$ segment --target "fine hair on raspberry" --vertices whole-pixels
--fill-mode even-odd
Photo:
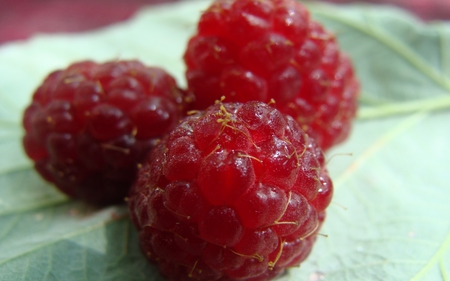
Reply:
[[[140,162],[160,138],[174,127],[182,116],[189,99],[185,92],[179,89],[174,78],[161,68],[147,66],[136,60],[120,60],[101,63],[82,61],[73,63],[65,69],[57,70],[49,74],[33,94],[31,103],[24,112],[23,121],[25,132],[23,143],[26,153],[34,162],[36,169],[44,179],[56,185],[58,189],[71,197],[80,199],[90,203],[102,205],[123,202],[134,179]]]
[[[255,101],[240,103],[226,103],[221,101],[202,111],[191,112],[166,136],[155,147],[146,159],[130,192],[128,202],[131,217],[139,232],[141,247],[147,258],[156,265],[167,279],[176,281],[193,280],[200,281],[229,280],[267,281],[283,273],[287,268],[297,266],[309,255],[325,217],[325,211],[333,195],[333,186],[325,166],[325,160],[322,151],[291,116],[282,113],[271,104]]]

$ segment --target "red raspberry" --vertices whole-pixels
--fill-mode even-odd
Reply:
[[[121,201],[126,195],[137,171],[137,165],[160,137],[171,130],[178,122],[184,109],[186,96],[177,86],[174,78],[161,69],[147,67],[137,61],[118,61],[98,64],[88,60],[70,65],[67,69],[52,72],[34,93],[32,101],[24,113],[23,122],[26,132],[23,142],[26,153],[35,163],[35,167],[42,177],[56,185],[60,190],[73,197],[97,204],[109,204]]]
[[[308,256],[325,215],[325,209],[330,202],[333,191],[332,183],[327,173],[323,154],[313,140],[308,137],[293,118],[262,102],[254,101],[246,103],[219,103],[186,118],[156,146],[139,171],[137,181],[131,190],[128,202],[131,216],[140,233],[141,246],[148,259],[158,265],[162,273],[170,280],[246,280],[257,281],[268,280],[282,273],[285,268],[297,265]]]
[[[204,109],[222,96],[233,102],[243,102],[253,100],[268,102],[273,98],[276,102],[276,107],[283,112],[290,115],[301,124],[302,128],[325,150],[341,142],[348,136],[357,107],[357,98],[359,87],[349,58],[339,50],[335,37],[318,23],[310,18],[310,14],[303,5],[295,0],[216,0],[202,15],[198,24],[197,34],[190,39],[184,57],[187,68],[186,76],[189,88],[196,97],[195,108]]]

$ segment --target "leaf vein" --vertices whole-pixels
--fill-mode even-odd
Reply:
[[[397,115],[414,113],[415,112],[426,109],[430,111],[435,111],[446,110],[450,109],[450,96],[446,96],[428,100],[421,100],[397,103],[384,104],[382,105],[366,107],[363,106],[359,109],[357,118],[361,120],[379,118],[392,116]]]
[[[123,217],[119,218],[112,218],[90,226],[82,229],[81,230],[68,233],[57,238],[47,242],[31,248],[28,250],[0,261],[0,266],[6,263],[26,255],[41,249],[48,246],[51,246],[57,243],[77,236],[86,234],[108,225],[115,222],[122,220],[127,219],[127,217]]]
[[[16,120],[0,119],[0,127],[5,127],[1,129],[7,128],[8,129],[12,128],[15,129],[19,129],[20,127],[20,123],[17,121]]]
[[[431,241],[424,239],[420,239],[405,237],[380,237],[380,238],[369,240],[371,241],[359,241],[362,243],[367,244],[378,243],[388,241],[400,241],[408,243],[417,244],[421,244],[429,246],[432,246],[441,245],[437,242]]]
[[[440,262],[440,269],[442,277],[444,281],[448,281],[450,280],[449,278],[449,274],[448,276],[447,270],[445,266],[444,260],[443,258]]]
[[[3,176],[14,173],[27,170],[32,168],[33,166],[33,165],[31,161],[29,161],[25,164],[23,164],[15,166],[9,167],[5,167],[2,169],[0,169],[0,176]]]
[[[65,197],[50,198],[50,200],[43,200],[37,203],[33,204],[28,204],[24,207],[18,208],[11,210],[5,210],[7,211],[0,212],[0,217],[3,216],[11,214],[25,212],[37,209],[63,204],[71,200],[69,198],[64,196]]]
[[[47,255],[49,255],[49,259],[47,268],[44,276],[44,280],[48,280],[48,279],[50,275],[53,263],[53,251],[50,249],[48,249],[49,254]]]
[[[442,260],[450,246],[450,233],[449,231],[445,239],[442,243],[441,246],[428,262],[422,269],[422,270],[417,273],[411,280],[412,281],[417,281],[422,279],[431,269],[433,267],[439,262]]]
[[[377,28],[367,20],[366,26],[350,20],[346,19],[330,9],[322,9],[312,8],[313,12],[318,15],[322,16],[339,23],[346,25],[351,28],[377,40],[406,60],[426,76],[444,89],[450,92],[450,80],[431,66],[415,52],[409,47],[398,40]]]
[[[441,57],[442,65],[443,75],[450,77],[450,51],[449,53],[450,47],[450,41],[448,37],[444,36],[444,24],[443,26],[442,24],[438,26],[438,31],[440,39],[441,47]]]
[[[419,112],[414,114],[407,118],[399,124],[388,131],[384,134],[380,136],[380,138],[374,141],[372,145],[367,148],[342,174],[340,177],[335,180],[335,188],[336,190],[340,188],[346,180],[347,180],[362,166],[379,150],[396,137],[405,131],[423,121],[428,115],[424,112]]]
[[[363,268],[367,268],[379,266],[384,266],[388,264],[422,264],[426,263],[426,261],[416,260],[411,260],[391,259],[382,259],[384,260],[370,262],[368,263],[362,263],[351,266],[345,266],[344,268],[330,271],[327,272],[330,273],[337,273],[343,270],[346,271],[355,271]]]
[[[9,234],[12,230],[18,223],[20,220],[21,216],[20,214],[15,217],[15,218],[8,226],[4,227],[4,228],[0,236],[0,240],[1,240]]]

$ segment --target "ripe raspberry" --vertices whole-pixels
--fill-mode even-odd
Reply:
[[[179,125],[156,146],[139,171],[137,181],[131,190],[128,202],[131,216],[140,233],[141,246],[148,259],[158,265],[162,273],[170,280],[244,280],[259,281],[268,280],[282,273],[285,269],[299,264],[308,256],[325,215],[325,209],[330,202],[333,191],[332,183],[327,173],[323,154],[313,140],[306,135],[293,118],[262,102],[254,101],[245,103],[219,103],[185,118]]]
[[[109,204],[121,201],[126,195],[137,171],[137,165],[160,137],[171,130],[178,122],[184,109],[186,96],[177,86],[174,78],[161,69],[147,67],[137,61],[118,61],[98,64],[88,60],[70,65],[67,69],[52,72],[34,93],[32,101],[25,111],[23,121],[26,132],[23,142],[26,153],[35,163],[36,170],[47,180],[53,183],[62,191],[70,196],[97,204]]]
[[[340,51],[334,35],[327,31],[317,22],[312,20],[309,13],[304,6],[295,0],[216,0],[202,15],[198,24],[197,34],[190,39],[184,57],[187,68],[186,76],[189,88],[196,97],[194,108],[204,109],[222,96],[226,97],[227,101],[242,102],[253,100],[268,102],[273,98],[276,102],[276,107],[283,112],[292,116],[310,136],[314,138],[319,146],[325,149],[343,141],[348,135],[356,112],[359,87],[349,58]]]

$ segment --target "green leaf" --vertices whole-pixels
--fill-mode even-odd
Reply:
[[[363,86],[363,93],[359,118],[374,118],[414,112],[425,106],[435,110],[448,109],[450,104],[450,25],[442,23],[436,23],[432,25],[426,25],[407,14],[395,9],[375,9],[371,6],[350,6],[339,8],[322,5],[312,5],[311,9],[318,20],[335,32],[343,49],[352,57]]]
[[[334,180],[335,194],[327,219],[311,255],[300,267],[291,269],[279,281],[308,280],[400,280],[450,280],[450,178],[447,171],[450,163],[450,24],[441,22],[426,25],[400,10],[365,5],[340,7],[309,3],[313,16],[335,32],[342,47],[353,59],[362,85],[361,107],[350,138],[343,144],[328,153],[329,169]],[[96,210],[68,199],[37,175],[21,148],[21,115],[33,91],[47,74],[76,60],[91,59],[102,61],[114,59],[137,58],[150,65],[158,65],[165,68],[184,84],[182,55],[186,41],[193,34],[199,14],[210,2],[197,1],[150,8],[142,11],[130,21],[92,32],[79,34],[40,35],[28,41],[2,45],[0,52],[0,280],[147,280],[162,281],[155,268],[147,263],[139,249],[137,234],[128,217],[125,205]]]

